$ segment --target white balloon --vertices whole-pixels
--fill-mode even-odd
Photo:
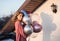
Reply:
[[[31,22],[31,21],[30,17],[26,17],[26,16],[23,18],[23,22],[27,23],[25,24],[30,24]]]
[[[25,34],[29,34],[28,35],[32,33],[33,31],[33,30],[30,25],[27,24],[24,28],[24,30]]]

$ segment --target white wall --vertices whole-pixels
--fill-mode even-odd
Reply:
[[[37,20],[41,25],[42,23],[43,29],[40,33],[33,33],[30,37],[30,41],[60,41],[60,0],[47,0],[44,4],[37,9],[32,16],[33,21],[34,20]],[[55,4],[58,6],[57,11],[57,13],[56,14],[52,12],[51,6],[53,2]],[[34,36],[38,36],[34,38],[33,39]],[[36,14],[36,15],[35,16],[35,14]]]

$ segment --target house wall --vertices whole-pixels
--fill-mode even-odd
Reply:
[[[48,0],[34,12],[32,16],[32,21],[37,21],[41,24],[43,28],[41,32],[37,33],[35,33],[33,32],[30,37],[30,40],[28,41],[60,41],[60,0]],[[57,5],[57,13],[53,13],[51,7],[51,6],[54,2],[55,5]],[[27,41],[29,38],[28,36]]]

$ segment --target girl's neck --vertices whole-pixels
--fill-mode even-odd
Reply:
[[[23,21],[21,20],[16,20],[21,22]]]

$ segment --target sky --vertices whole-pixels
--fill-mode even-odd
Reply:
[[[12,12],[14,14],[21,6],[24,2],[26,0],[0,0],[0,18],[4,16],[7,16],[11,14]]]

